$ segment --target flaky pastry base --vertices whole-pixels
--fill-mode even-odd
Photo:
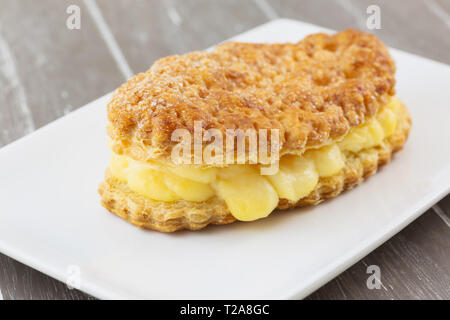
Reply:
[[[203,228],[209,224],[227,224],[236,221],[229,211],[224,201],[217,197],[213,197],[207,201],[198,203],[186,201],[165,202],[152,200],[132,192],[126,184],[113,177],[107,169],[105,181],[100,184],[99,191],[102,198],[102,205],[111,212],[139,227],[165,232],[171,232],[182,229],[197,230]],[[397,127],[393,135],[385,139],[380,146],[363,150],[355,154],[351,153],[345,153],[346,159],[345,166],[338,174],[331,177],[321,178],[315,189],[306,197],[301,199],[297,202],[291,202],[285,199],[279,199],[278,210],[317,204],[328,198],[334,197],[346,190],[351,189],[376,172],[379,167],[390,162],[393,153],[401,149],[406,141],[411,127],[411,118],[405,106],[401,105],[398,117]]]

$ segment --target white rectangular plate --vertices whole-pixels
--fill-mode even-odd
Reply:
[[[186,231],[169,234],[137,229],[101,208],[97,187],[108,164],[109,153],[106,147],[106,105],[110,96],[103,97],[22,139],[0,150],[0,251],[61,281],[74,280],[80,270],[81,290],[100,298],[183,298],[192,299],[217,298],[232,299],[249,298],[255,299],[303,298],[356,262],[407,225],[449,192],[450,186],[450,89],[450,66],[392,49],[398,67],[397,78],[397,94],[409,108],[413,119],[413,129],[404,150],[396,155],[393,162],[360,186],[318,206],[273,214],[269,218],[250,223],[236,223],[224,226],[211,226],[199,232]],[[267,24],[238,36],[234,40],[253,42],[294,42],[311,33],[327,30],[308,24],[282,19]]]

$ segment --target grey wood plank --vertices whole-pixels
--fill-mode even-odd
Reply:
[[[311,299],[450,299],[450,230],[431,209],[430,210],[401,232],[356,264],[307,298]],[[366,282],[369,276],[366,272],[369,265],[375,265],[380,266],[382,287],[378,289],[367,289]]]
[[[3,144],[20,137],[24,121],[24,112],[18,112],[20,108],[29,110],[35,129],[63,115],[112,90],[122,82],[123,78],[91,19],[82,11],[81,30],[69,30],[66,26],[67,13],[66,8],[73,3],[83,8],[83,2],[70,0],[57,1],[47,0],[42,1],[24,0],[1,0],[0,21],[0,49],[3,43],[3,59],[6,51],[11,58],[7,63],[3,62],[3,74],[0,79],[5,86],[0,95],[0,105],[2,109],[2,129],[7,131],[2,138]],[[5,68],[13,63],[14,70],[6,71],[9,75],[6,79],[16,83],[5,84]]]
[[[404,1],[376,0],[341,0],[333,2],[324,0],[287,1],[266,0],[280,16],[301,20],[338,30],[349,28],[356,28],[374,33],[382,39],[387,45],[446,63],[450,65],[450,29],[436,14],[431,11],[425,0],[409,0],[406,5]],[[366,23],[368,15],[366,11],[369,5],[376,5],[380,7],[381,17],[381,30],[368,30]],[[442,1],[443,4],[449,1]]]
[[[268,21],[267,17],[255,6],[253,1],[231,0],[224,1],[220,0],[168,0],[134,1],[131,7],[129,1],[123,0],[115,1],[113,6],[109,0],[99,0],[98,3],[108,24],[128,61],[135,72],[142,72],[148,69],[155,60],[164,56],[172,54],[180,54],[195,50],[202,50],[244,31]],[[126,11],[126,16],[122,13]]]
[[[350,14],[336,1],[320,0],[287,1],[286,1],[266,0],[269,6],[271,6],[280,17],[282,17],[299,20],[329,28],[338,30],[342,30],[350,27],[355,28],[359,27],[358,21]]]
[[[90,296],[77,290],[71,290],[64,284],[12,259],[0,254],[0,292],[4,300],[76,300],[95,299]]]
[[[445,15],[448,22],[450,22],[450,21],[448,21],[450,13],[450,1],[448,0],[435,0],[431,2],[435,2],[437,5],[437,9],[441,9],[445,12],[444,15]]]

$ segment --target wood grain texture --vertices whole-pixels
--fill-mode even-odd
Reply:
[[[47,0],[43,1],[23,0],[1,0],[0,21],[0,36],[3,43],[3,51],[8,50],[11,58],[9,63],[14,64],[15,74],[18,80],[0,92],[0,104],[3,112],[10,114],[6,119],[2,128],[9,127],[13,134],[3,136],[3,144],[21,136],[20,130],[25,124],[23,113],[16,110],[22,108],[20,104],[25,104],[31,113],[35,129],[62,116],[67,113],[110,91],[122,82],[123,78],[98,32],[95,25],[87,14],[82,14],[81,30],[69,30],[66,26],[66,8],[71,4],[76,4],[83,8],[82,1],[65,0],[61,1]]]
[[[442,15],[443,19],[446,20],[446,24],[450,23],[450,1],[448,0],[435,0],[431,2],[435,2],[437,5],[436,11],[440,9],[444,11],[437,15]]]
[[[340,0],[333,2],[325,0],[286,1],[266,0],[280,16],[301,20],[333,29],[340,30],[348,28],[355,28],[371,32],[377,35],[389,46],[450,64],[450,30],[440,15],[432,10],[433,6],[422,0],[399,1],[385,0]],[[379,5],[381,16],[381,29],[368,30],[366,23],[368,16],[366,11],[369,5]],[[441,13],[445,12],[443,4]],[[448,0],[441,1],[448,4]],[[440,3],[435,4],[440,7]],[[326,14],[328,12],[333,14]]]
[[[450,64],[450,0],[413,1],[363,0],[302,0],[226,0],[135,0],[132,5],[126,0],[97,0],[97,4],[109,30],[133,72],[145,71],[154,61],[162,56],[207,48],[234,35],[277,17],[289,17],[335,29],[356,28],[364,29],[367,17],[366,9],[369,4],[380,5],[382,30],[373,30],[389,45]],[[113,89],[124,81],[124,75],[82,0],[0,0],[0,147],[63,115]],[[450,215],[450,195],[439,203],[441,216],[430,210],[397,235],[342,274],[311,295],[308,299],[450,299],[450,229],[447,223]],[[66,285],[5,256],[0,254],[0,299],[93,299],[80,291],[66,289]],[[66,9],[69,4],[79,5],[82,11],[82,30],[68,30],[65,25]],[[378,265],[381,270],[382,289],[370,291],[366,285],[368,275],[366,271],[368,265]]]
[[[77,290],[71,290],[67,288],[66,284],[62,283],[12,259],[0,254],[0,286],[1,296],[6,300],[76,300],[95,299],[88,295]]]
[[[131,7],[129,1],[125,0],[115,1],[113,6],[109,0],[98,0],[98,4],[101,9],[108,24],[113,32],[115,37],[135,73],[146,71],[152,65],[154,61],[164,56],[175,54],[181,54],[191,51],[204,49],[242,32],[268,21],[262,12],[255,7],[252,1],[232,0],[191,0],[187,1],[167,0],[134,1]],[[126,10],[127,16],[122,15]]]

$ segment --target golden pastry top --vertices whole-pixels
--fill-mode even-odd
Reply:
[[[383,43],[373,35],[354,30],[348,30],[331,35],[321,33],[311,35],[297,43],[274,44],[226,43],[217,47],[211,52],[194,52],[179,56],[170,56],[157,61],[147,72],[136,75],[116,90],[108,107],[108,132],[111,138],[113,151],[119,154],[126,154],[138,160],[153,158],[170,158],[172,148],[177,142],[171,141],[171,134],[176,129],[186,129],[193,133],[194,121],[201,121],[205,129],[214,128],[223,132],[227,129],[280,129],[280,154],[301,154],[306,148],[319,145],[342,136],[351,128],[363,123],[383,106],[394,93],[395,77],[395,65]]]

